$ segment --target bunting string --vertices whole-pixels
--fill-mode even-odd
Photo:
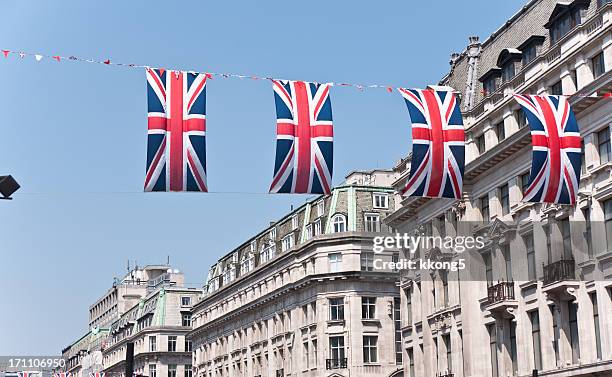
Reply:
[[[146,65],[130,63],[115,62],[108,58],[103,60],[88,58],[84,58],[72,55],[68,56],[60,55],[48,55],[48,54],[2,49],[1,51],[5,59],[12,55],[16,56],[22,59],[28,57],[32,57],[38,62],[44,59],[50,59],[58,62],[67,61],[95,64],[125,68],[135,68],[142,69],[144,68],[176,70],[171,68],[157,67]],[[303,80],[304,81],[315,83],[322,83],[338,87],[351,87],[361,91],[368,89],[382,89],[390,93],[397,89],[405,87],[386,84],[365,84],[345,82],[323,82]],[[285,80],[267,76],[250,75],[233,73],[211,72],[205,72],[209,79],[216,78],[249,80]],[[612,93],[608,93],[588,95],[576,94],[563,95],[568,97],[577,96],[582,97],[605,98],[612,98]],[[181,70],[192,73],[198,72],[193,70]]]

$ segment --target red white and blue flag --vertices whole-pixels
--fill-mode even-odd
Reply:
[[[277,133],[276,156],[273,180],[270,189],[270,193],[296,193],[325,194],[331,192],[333,161],[333,131],[331,101],[329,95],[329,84],[322,84],[297,81],[272,80],[277,114]]]
[[[54,372],[53,377],[71,377],[72,374],[69,372],[60,372],[59,373],[55,373]]]
[[[89,375],[89,377],[105,377],[105,372],[90,372]]]
[[[41,375],[41,372],[31,372],[26,371],[22,372],[19,372],[18,375],[20,377],[37,377]]]
[[[410,173],[406,184],[401,193],[405,196],[460,199],[462,195],[463,178],[465,165],[465,144],[463,123],[458,101],[452,91],[445,88],[439,90],[431,88],[427,89],[407,89],[399,89],[407,105],[412,125],[412,134],[413,146]]]
[[[526,116],[531,132],[533,150],[532,155],[532,166],[528,185],[523,194],[523,202],[539,202],[563,204],[575,204],[580,180],[581,160],[581,138],[577,121],[566,98],[562,96],[517,95],[513,95],[521,106]]]
[[[148,111],[148,134],[147,169],[144,191],[207,191],[206,172],[206,147],[205,143],[206,121],[206,74],[149,68],[146,73],[147,77]]]

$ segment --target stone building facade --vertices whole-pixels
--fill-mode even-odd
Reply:
[[[149,336],[154,336],[156,331],[161,333],[159,341],[164,343],[169,333],[176,333],[178,349],[182,358],[177,366],[177,371],[183,377],[183,367],[190,364],[190,352],[184,350],[184,334],[190,325],[182,326],[181,322],[183,313],[187,316],[191,306],[201,294],[201,290],[182,288],[184,284],[184,275],[167,264],[142,266],[135,266],[129,270],[124,277],[114,281],[112,287],[89,308],[89,332],[61,351],[67,365],[60,372],[70,372],[72,377],[89,377],[90,373],[106,371],[108,376],[124,375],[125,361],[125,344],[133,338],[141,340]],[[156,364],[160,360],[160,370],[167,376],[167,359],[164,352],[166,349],[160,344],[159,349],[155,352],[151,364]],[[185,305],[176,305],[176,294],[181,293],[190,301]],[[134,334],[133,323],[137,323],[137,330],[150,334],[145,336]],[[168,290],[172,291],[167,298],[160,300],[159,296],[165,296]],[[144,366],[140,365],[139,374],[143,375]],[[161,302],[159,307],[152,303]],[[139,356],[139,360],[147,359]],[[138,352],[144,352],[139,347]],[[121,343],[122,347],[116,345]]]
[[[202,293],[201,289],[182,287],[183,275],[169,268],[168,272],[147,283],[148,293],[136,304],[111,325],[105,347],[102,352],[104,371],[111,377],[125,377],[128,344],[133,344],[134,354],[133,370],[135,375],[154,377],[192,377],[192,371],[191,358],[192,352],[191,342],[184,337],[191,328],[191,307],[198,300]]]
[[[334,188],[331,194],[319,197],[297,208],[226,255],[211,267],[203,299],[193,307],[193,329],[189,335],[194,347],[194,371],[198,377],[365,376],[394,376],[402,371],[399,326],[399,294],[397,287],[398,274],[394,271],[376,271],[373,267],[374,259],[392,261],[394,252],[372,253],[373,236],[388,232],[382,222],[394,207],[391,185],[396,176],[390,170],[352,173],[343,185]]]
[[[396,212],[387,217],[386,223],[399,232],[433,235],[473,234],[485,237],[484,247],[471,249],[461,254],[442,248],[421,248],[414,254],[403,253],[404,258],[428,258],[436,260],[464,260],[467,268],[456,271],[401,271],[401,308],[405,377],[464,376],[531,376],[534,370],[545,376],[612,376],[612,227],[612,157],[610,145],[610,127],[612,123],[612,101],[604,96],[612,91],[612,3],[600,0],[532,0],[482,43],[473,36],[464,52],[451,55],[451,70],[440,82],[459,91],[466,133],[466,161],[463,201],[398,198]],[[583,136],[583,164],[577,206],[546,205],[521,202],[531,163],[531,138],[526,120],[513,97],[513,93],[568,95]],[[409,172],[410,155],[394,168],[401,175],[394,185],[397,190],[403,187]]]

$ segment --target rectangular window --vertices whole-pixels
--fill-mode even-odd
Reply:
[[[521,129],[527,125],[527,118],[525,112],[521,109],[519,109],[514,111],[516,120],[518,125],[519,129]]]
[[[325,208],[325,204],[323,200],[318,201],[316,206],[317,212],[317,217],[320,217],[324,215]]]
[[[503,141],[506,138],[505,131],[504,121],[502,119],[502,121],[496,124],[495,127],[496,134],[499,142]]]
[[[185,339],[185,352],[192,352],[192,341],[190,340]]]
[[[322,221],[319,217],[319,219],[315,220],[314,225],[314,236],[317,236],[322,234]]]
[[[156,365],[154,364],[150,364],[149,367],[149,377],[156,377]]]
[[[169,364],[168,367],[168,377],[176,377],[177,375],[177,366],[174,364]]]
[[[480,134],[482,135],[477,136],[475,140],[476,144],[479,154],[483,154],[486,150],[485,138],[484,134]]]
[[[377,344],[378,336],[363,336],[363,351],[364,363],[378,363],[377,352]]]
[[[156,337],[154,336],[149,336],[149,351],[152,352],[156,352],[157,350]],[[154,364],[153,367],[155,367]]]
[[[520,175],[520,178],[519,178],[521,186],[522,193],[524,194],[527,189],[529,184],[529,181],[530,173],[528,172],[525,173]]]
[[[602,349],[601,336],[599,318],[599,312],[598,307],[597,296],[596,292],[594,292],[589,294],[590,299],[592,304],[593,312],[593,319],[595,335],[596,349],[596,355],[598,360],[602,360]]]
[[[190,364],[186,364],[184,367],[184,377],[191,377],[193,376],[192,365]]]
[[[342,298],[331,298],[330,300],[329,298],[330,312],[330,320],[344,320],[344,299]]]
[[[532,43],[527,46],[523,48],[522,54],[523,66],[525,66],[531,62],[535,59],[537,55],[537,51],[536,44]]]
[[[395,353],[396,365],[402,365],[403,360],[402,345],[402,334],[401,327],[402,329],[401,320],[401,302],[399,297],[395,297],[393,303],[393,313],[395,336]]]
[[[608,199],[603,203],[604,211],[604,217],[606,233],[606,239],[607,243],[606,246],[606,250],[608,251],[612,250],[612,199]]]
[[[555,365],[558,366],[559,364],[559,344],[560,332],[558,324],[558,320],[556,311],[556,307],[554,304],[549,306],[551,312],[552,320],[552,325],[553,335],[552,344],[555,356]]]
[[[492,324],[487,326],[489,335],[490,345],[490,360],[492,373],[492,377],[499,377],[498,369],[497,348],[497,344],[496,325]]]
[[[364,227],[366,232],[380,232],[380,215],[376,214],[365,214],[364,217]]]
[[[345,357],[344,336],[330,336],[329,340],[330,344],[330,357],[332,360],[332,364],[337,365],[341,363]]]
[[[524,237],[524,239],[526,250],[527,259],[528,267],[528,278],[531,282],[536,279],[536,270],[535,253],[533,235],[529,234]]]
[[[560,220],[559,224],[562,237],[563,241],[563,259],[568,260],[573,259],[572,254],[571,234],[570,223],[569,218],[564,219]]]
[[[177,336],[168,336],[168,352],[176,352],[177,348]]]
[[[590,207],[586,207],[586,208],[582,210],[585,221],[585,233],[584,235],[587,246],[587,253],[590,259],[594,256],[593,255],[592,238],[591,233],[592,233],[590,216]]]
[[[487,222],[490,220],[489,203],[489,199],[487,194],[479,199],[480,203],[480,210],[482,218],[483,221]]]
[[[189,314],[183,314],[182,317],[182,326],[186,327],[190,327],[191,325],[191,315]]]
[[[539,315],[537,310],[529,313],[531,325],[532,333],[532,342],[534,358],[534,369],[542,370],[542,354],[541,347],[540,332]]]
[[[309,349],[309,345],[308,341],[304,342],[303,343],[303,348],[304,352],[303,356],[304,360],[304,365],[306,369],[309,369],[310,367],[310,360]]]
[[[373,193],[373,208],[380,209],[385,209],[389,208],[388,194],[384,193]]]
[[[186,307],[191,305],[191,297],[187,296],[183,296],[182,298],[181,296],[181,306]]]
[[[610,133],[610,129],[607,127],[597,132],[598,152],[599,152],[600,164],[605,164],[611,160],[611,152]]]
[[[500,186],[498,190],[499,192],[500,200],[502,208],[502,214],[504,215],[508,214],[510,209],[509,196],[509,190],[508,183],[504,185]]]
[[[342,254],[340,253],[332,253],[328,254],[328,256],[329,260],[330,272],[337,272],[341,271],[342,259]]]
[[[445,347],[446,353],[446,365],[447,365],[446,369],[450,372],[452,372],[452,355],[451,340],[450,335],[443,335],[442,337],[443,343]]]
[[[294,245],[294,233],[291,233],[283,237],[281,244],[283,252],[288,250],[292,248]]]
[[[362,297],[362,319],[375,319],[376,317],[376,298],[374,297]]]
[[[517,344],[516,327],[517,325],[515,321],[509,320],[510,324],[510,359],[511,357],[513,375],[517,375],[518,369],[517,348]]]
[[[311,363],[314,369],[315,368],[317,367],[317,351],[318,353],[317,346],[317,340],[315,339],[311,341],[312,345],[312,361]]]
[[[490,253],[483,254],[483,258],[485,269],[485,274],[488,287],[493,285],[493,269],[492,264],[491,253],[489,252]]]
[[[490,78],[483,82],[483,94],[485,97],[496,92],[498,88],[498,82],[497,77],[490,77]]]
[[[504,258],[505,267],[506,281],[509,282],[515,281],[513,279],[512,265],[511,254],[510,246],[509,244],[505,244],[501,246],[501,251]]]
[[[413,348],[409,348],[407,352],[409,360],[409,376],[407,377],[416,377],[415,370],[415,365]]]
[[[570,337],[570,344],[572,352],[572,364],[578,364],[580,357],[580,349],[577,316],[578,304],[568,301],[567,304],[568,305]]]
[[[374,269],[373,262],[374,264],[374,253],[372,252],[368,252],[362,251],[361,254],[361,271],[373,271]]]
[[[406,302],[406,324],[408,325],[412,325],[412,301],[411,303],[412,296],[412,292],[409,288],[405,290]]]
[[[605,64],[603,51],[592,58],[592,69],[594,78],[597,78],[601,76],[605,73]]]
[[[562,83],[560,80],[552,85],[550,89],[550,93],[553,95],[561,95],[563,94],[562,89]]]
[[[313,228],[312,224],[308,224],[305,228],[305,239],[308,240],[312,238],[313,236]]]
[[[502,82],[506,82],[511,80],[515,75],[516,73],[516,69],[515,64],[514,62],[510,62],[502,66]]]
[[[292,230],[294,230],[298,228],[299,224],[298,215],[296,214],[297,215],[293,215],[291,221]]]

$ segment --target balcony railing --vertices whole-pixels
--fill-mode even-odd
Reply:
[[[487,291],[488,295],[488,304],[492,304],[506,300],[515,300],[514,283],[512,282],[499,282],[499,283],[488,287]]]
[[[338,359],[326,359],[326,370],[339,369],[343,369],[347,368],[347,358],[340,358]]]
[[[279,369],[277,370],[276,371],[276,372],[275,376],[278,377],[284,377],[284,369]]]
[[[575,280],[575,262],[572,258],[567,260],[560,260],[543,266],[543,272],[544,274],[543,281],[544,285],[549,284],[556,282],[567,280]]]
[[[439,374],[438,373],[437,377],[454,377],[454,373],[450,372],[443,372]]]

